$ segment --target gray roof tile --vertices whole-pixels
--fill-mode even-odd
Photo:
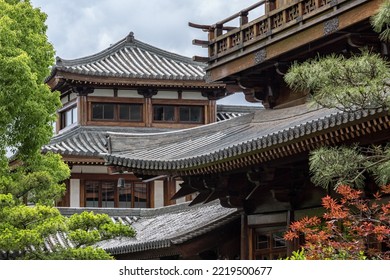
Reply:
[[[123,127],[101,126],[82,126],[78,125],[65,130],[51,139],[50,143],[43,147],[43,152],[50,152],[59,153],[63,155],[82,156],[103,156],[107,154],[107,133],[111,132],[124,133],[130,133],[139,135],[143,139],[142,143],[145,150],[148,150],[148,140],[145,135],[164,132],[173,131],[173,129],[152,128],[142,127]],[[218,105],[217,115],[225,116],[222,118],[218,118],[218,121],[235,118],[235,117],[247,114],[256,110],[255,107]]]
[[[306,104],[290,108],[274,110],[259,110],[254,113],[248,114],[229,120],[194,128],[171,132],[148,135],[146,144],[140,141],[142,137],[138,135],[122,133],[108,133],[108,139],[111,148],[105,157],[107,164],[120,165],[133,169],[148,169],[158,171],[179,170],[217,162],[221,160],[260,150],[306,136],[331,127],[336,127],[369,115],[375,115],[378,111],[359,111],[351,113],[345,113],[335,109],[309,108]],[[150,147],[145,150],[145,146]]]
[[[63,155],[82,156],[91,156],[96,157],[105,155],[107,152],[107,136],[108,131],[113,131],[125,133],[134,133],[138,134],[142,133],[159,132],[167,131],[168,129],[147,128],[125,127],[92,126],[76,126],[71,129],[67,130],[62,133],[57,135],[51,139],[50,143],[41,148],[43,152],[50,152],[59,153]]]
[[[132,31],[127,37],[99,53],[79,59],[67,60],[58,57],[56,65],[53,67],[52,76],[56,70],[72,73],[95,76],[118,77],[145,79],[176,80],[203,80],[205,75],[205,64],[192,61],[192,59],[151,46],[135,39]]]

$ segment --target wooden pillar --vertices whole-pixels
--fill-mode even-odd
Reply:
[[[75,86],[71,89],[77,94],[77,103],[78,111],[77,109],[78,117],[78,121],[80,125],[86,125],[88,120],[88,101],[87,99],[88,95],[94,92],[94,88],[85,86]]]
[[[270,1],[266,2],[266,6],[265,13],[267,14],[271,11],[276,9],[276,0],[268,0]]]
[[[146,127],[150,127],[152,126],[153,114],[152,102],[151,98],[145,98],[145,125]]]
[[[240,14],[240,26],[241,26],[248,23],[248,12],[246,11],[241,11]]]
[[[79,95],[77,98],[77,103],[78,123],[83,126],[87,124],[88,116],[88,110],[87,99],[87,95]]]
[[[144,104],[145,102],[145,107],[144,105],[145,111],[144,115],[145,121],[145,126],[147,127],[151,127],[152,125],[153,117],[152,98],[152,97],[158,93],[158,91],[157,89],[149,88],[142,88],[137,90],[138,94],[142,95],[145,99]]]
[[[243,260],[248,260],[249,258],[249,242],[248,235],[249,237],[248,226],[248,219],[246,214],[242,212],[241,217],[241,228],[240,255],[240,259]]]
[[[172,200],[171,199],[176,192],[176,180],[171,177],[167,177],[164,182],[164,206],[172,205],[176,204],[176,201]]]
[[[204,107],[206,111],[205,114],[206,116],[208,111],[208,118],[209,119],[205,120],[205,124],[217,122],[216,117],[217,112],[216,108],[217,106],[216,104],[216,100],[209,100],[209,105]]]
[[[297,250],[298,249],[295,241],[294,240],[292,241],[288,241],[287,244],[287,256],[291,256],[293,251]],[[289,210],[287,213],[287,230],[292,222],[293,222],[295,218],[294,217],[294,210]]]

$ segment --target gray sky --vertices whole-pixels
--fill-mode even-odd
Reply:
[[[257,0],[30,0],[34,7],[38,7],[47,14],[48,36],[49,40],[54,46],[57,55],[65,59],[73,59],[94,54],[110,46],[123,38],[132,30],[136,39],[168,51],[191,57],[195,55],[207,56],[206,49],[191,44],[193,39],[207,40],[207,34],[198,29],[190,28],[188,22],[203,24],[213,24],[259,1]],[[238,94],[218,103],[254,105],[245,102],[242,94]],[[238,21],[233,21],[228,25],[235,25]],[[255,17],[259,15],[248,15]]]

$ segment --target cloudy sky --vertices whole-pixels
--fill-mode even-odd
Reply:
[[[191,57],[195,55],[206,56],[206,50],[192,44],[193,39],[207,40],[207,34],[198,29],[190,28],[188,22],[203,24],[213,24],[259,1],[257,0],[31,0],[33,6],[41,8],[47,15],[48,35],[49,40],[54,46],[57,56],[67,59],[74,59],[93,54],[102,50],[122,39],[132,30],[136,39],[168,51]],[[243,103],[243,94],[239,94],[223,102],[229,104],[239,104]],[[259,15],[249,14],[250,19]],[[230,25],[238,24],[234,20]]]

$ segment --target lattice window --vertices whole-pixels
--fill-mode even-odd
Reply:
[[[311,12],[316,9],[316,1],[314,0],[308,0],[304,1],[304,14],[307,14]]]
[[[299,5],[295,5],[291,7],[287,10],[287,22],[291,21],[299,17]]]

